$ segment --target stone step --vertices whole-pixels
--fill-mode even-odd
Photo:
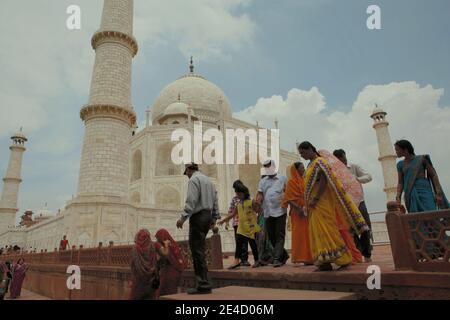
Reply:
[[[160,297],[161,300],[242,300],[356,300],[356,294],[343,292],[329,292],[323,291],[301,290],[278,289],[235,286],[229,286],[215,289],[211,294],[190,295],[183,293]]]

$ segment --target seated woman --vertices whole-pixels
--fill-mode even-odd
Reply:
[[[236,193],[240,200],[235,209],[234,212],[219,222],[219,226],[232,219],[236,214],[238,216],[237,243],[238,241],[237,250],[241,251],[245,248],[248,248],[249,243],[250,245],[255,262],[253,266],[255,268],[260,266],[258,250],[254,235],[260,231],[260,227],[257,222],[257,217],[255,210],[257,207],[256,203],[251,199],[248,188],[240,182],[233,184]],[[231,268],[236,268],[240,266],[240,264],[236,264]],[[237,256],[242,258],[242,251]]]
[[[154,245],[157,249],[168,248],[167,255],[161,254],[158,262],[160,278],[159,296],[169,295],[177,293],[183,271],[187,266],[187,261],[183,255],[179,246],[166,229],[159,229],[155,235],[158,242]]]
[[[157,291],[159,287],[159,272],[157,263],[158,255],[164,256],[168,256],[169,251],[167,243],[163,248],[159,245],[155,246],[151,239],[150,232],[146,229],[142,229],[135,235],[135,246],[132,251],[131,268],[132,283],[131,284],[131,300],[153,300],[157,298]]]
[[[448,209],[450,205],[443,191],[439,181],[438,176],[433,166],[429,155],[415,155],[413,146],[408,140],[399,140],[394,144],[396,153],[399,158],[404,157],[404,160],[399,161],[397,165],[398,174],[397,201],[400,205],[402,193],[404,192],[405,204],[409,213],[413,213],[427,211],[433,211],[439,209]]]

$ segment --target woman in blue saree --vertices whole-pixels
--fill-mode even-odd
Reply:
[[[428,211],[432,211],[440,209],[448,209],[450,205],[443,191],[439,181],[438,176],[433,166],[429,155],[415,155],[413,146],[408,140],[400,140],[395,143],[395,150],[399,158],[404,157],[404,160],[399,161],[397,165],[398,175],[398,183],[396,200],[400,203],[402,194],[404,191],[405,204],[409,213]]]

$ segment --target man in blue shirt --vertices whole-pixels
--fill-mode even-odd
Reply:
[[[187,290],[187,294],[206,294],[211,293],[212,287],[208,279],[208,270],[207,268],[205,248],[206,237],[210,229],[214,228],[217,220],[220,216],[218,205],[217,191],[210,178],[200,172],[197,164],[191,163],[186,165],[184,174],[189,178],[185,208],[180,218],[177,222],[177,227],[181,229],[186,220],[189,219],[189,244],[191,251],[196,279],[196,287]]]
[[[273,255],[274,259],[273,264],[274,267],[279,267],[285,264],[289,257],[289,256],[284,248],[286,228],[287,210],[281,207],[281,203],[284,197],[284,193],[287,182],[287,177],[277,173],[275,167],[275,162],[272,160],[267,160],[263,165],[266,176],[260,180],[258,188],[257,203],[262,204],[264,212],[266,231],[269,239],[274,249]]]

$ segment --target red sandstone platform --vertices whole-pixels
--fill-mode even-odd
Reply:
[[[329,292],[305,290],[296,290],[278,289],[262,288],[230,286],[228,287],[214,289],[211,294],[199,295],[190,295],[183,293],[160,297],[161,300],[211,300],[227,300],[231,301],[238,300],[320,300],[356,300],[356,294],[341,292]]]
[[[295,265],[289,262],[285,266],[278,268],[267,266],[259,268],[241,267],[235,270],[212,270],[208,273],[215,288],[232,286],[298,290],[345,292],[356,293],[359,299],[450,299],[450,273],[434,272],[395,271],[392,255],[389,245],[374,246],[372,262],[353,265],[348,269],[340,271],[326,272],[316,272],[316,267],[312,266]],[[381,289],[369,290],[366,282],[371,274],[367,270],[370,265],[379,266],[381,273]],[[186,288],[194,285],[194,276],[192,271],[185,271],[182,287]],[[231,265],[233,261],[233,256],[224,260],[224,267]],[[250,295],[247,299],[254,299]]]
[[[16,299],[11,299],[9,298],[9,294],[7,294],[7,298],[6,296],[5,300],[13,301],[18,300],[51,300],[50,298],[43,296],[25,289],[22,289],[21,292],[21,296]]]

